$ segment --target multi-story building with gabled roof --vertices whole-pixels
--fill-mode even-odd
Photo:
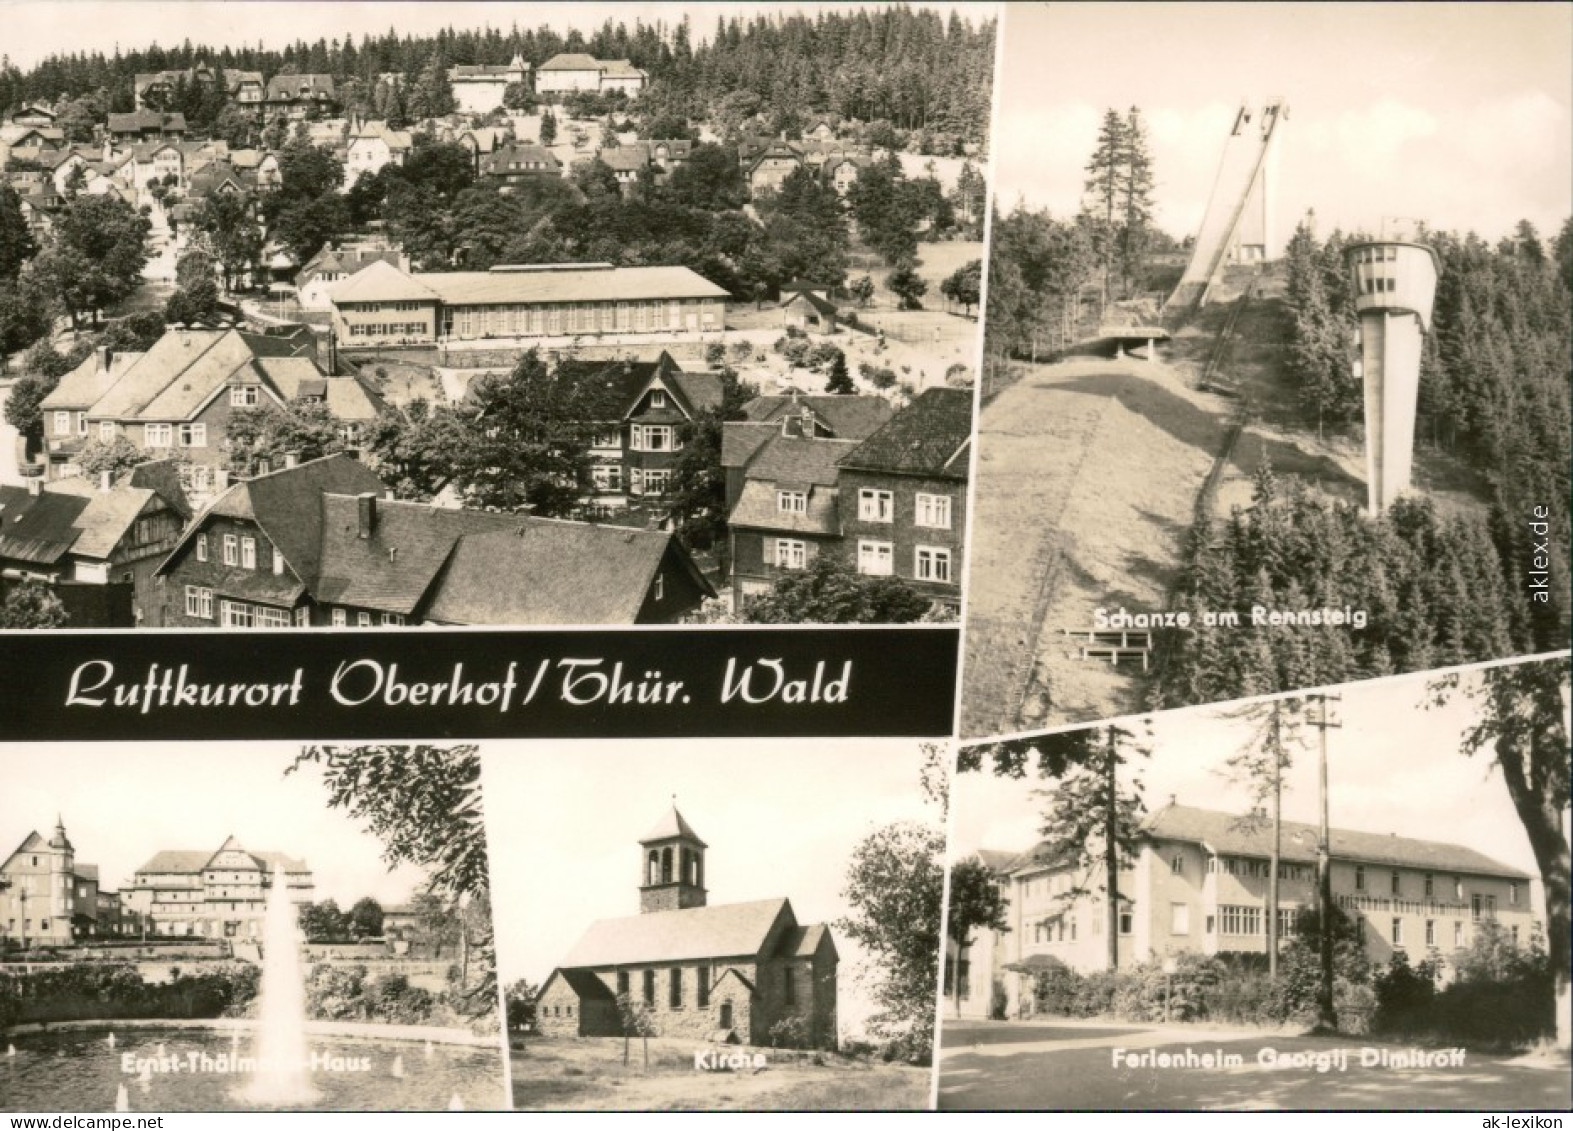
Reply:
[[[122,905],[134,914],[150,935],[254,940],[260,938],[267,899],[278,874],[282,876],[292,903],[311,903],[314,893],[313,875],[304,861],[281,852],[248,850],[232,835],[216,850],[161,850],[135,871],[132,884],[121,893]]]
[[[1119,879],[1118,954],[1121,967],[1183,953],[1265,953],[1272,822],[1265,818],[1180,805],[1172,801],[1145,819],[1137,855]],[[1338,907],[1353,919],[1370,959],[1381,964],[1400,951],[1416,959],[1468,947],[1483,921],[1499,922],[1513,940],[1526,945],[1536,924],[1530,875],[1464,845],[1336,828],[1330,830],[1331,891]],[[1011,1017],[1030,994],[1031,968],[1060,965],[1082,972],[1106,969],[1108,950],[1100,869],[1077,871],[1042,843],[1018,854],[979,853],[1008,894],[1008,932],[980,932],[958,961],[952,945],[947,962],[947,981],[962,976],[961,1015],[987,1017],[996,987],[1002,990]],[[1316,905],[1318,827],[1284,820],[1279,836],[1279,939],[1292,939],[1301,912]]]

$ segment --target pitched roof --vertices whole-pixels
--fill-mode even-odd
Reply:
[[[776,950],[777,957],[785,957],[812,958],[822,945],[828,943],[833,955],[835,951],[834,941],[827,924],[820,923],[794,927],[784,933],[781,941]]]
[[[756,397],[742,407],[748,421],[771,422],[778,421],[795,409],[808,408],[838,439],[861,440],[872,434],[893,415],[894,410],[884,397],[869,395],[847,395],[812,394],[792,396],[786,395]]]
[[[778,898],[744,903],[656,912],[592,923],[560,965],[562,969],[593,968],[637,963],[642,964],[711,958],[761,957],[778,925],[788,930],[797,925],[788,899]]]
[[[597,159],[615,171],[639,172],[650,165],[650,155],[647,147],[638,145],[601,148],[597,154]]]
[[[729,526],[770,531],[780,533],[809,534],[824,536],[840,534],[839,493],[835,488],[802,484],[797,482],[769,483],[749,479],[745,484],[727,520]],[[787,511],[781,509],[777,495],[778,489],[805,489],[808,494],[806,512]]]
[[[128,113],[112,113],[108,115],[107,123],[110,133],[122,132],[139,133],[151,129],[172,132],[186,132],[187,126],[183,113],[162,113],[155,110],[146,109]]]
[[[838,464],[858,448],[858,441],[826,438],[791,437],[777,434],[759,450],[748,466],[748,480],[775,483],[810,484],[821,486],[835,486],[838,476]]]
[[[70,551],[80,533],[77,523],[88,502],[86,498],[72,493],[48,491],[35,495],[26,487],[0,485],[0,558],[42,565],[53,564]]]
[[[58,481],[45,490],[77,495],[86,499],[87,504],[74,522],[79,535],[70,547],[72,553],[86,557],[108,559],[139,517],[159,495],[154,490],[121,484],[102,491],[88,478],[79,476]]]
[[[86,409],[98,402],[113,384],[121,378],[145,354],[138,352],[111,354],[108,369],[100,370],[99,355],[96,351],[61,378],[56,387],[39,403],[42,411],[73,408]]]
[[[725,468],[744,467],[758,450],[774,436],[780,435],[780,428],[777,424],[748,421],[725,421],[722,426],[722,441],[721,466]]]
[[[334,79],[331,74],[281,74],[275,76],[268,81],[265,98],[270,101],[293,100],[303,90],[316,94],[334,95],[335,88]]]
[[[488,152],[480,145],[481,139],[476,131],[469,131],[477,134],[476,141],[483,154],[480,164],[481,175],[499,175],[511,172],[526,172],[530,171],[559,174],[563,163],[548,149],[536,144],[525,142],[515,142],[494,147]]]
[[[468,535],[458,542],[425,615],[435,622],[453,624],[635,624],[652,588],[656,571],[664,564],[685,574],[700,593],[712,597],[715,592],[671,533],[547,519],[510,516],[509,529],[493,533]],[[514,583],[500,587],[498,578],[507,578]]]
[[[1330,829],[1330,851],[1335,859],[1528,880],[1530,875],[1469,848],[1455,844],[1343,829]],[[1270,855],[1271,822],[1243,823],[1237,814],[1172,804],[1148,816],[1143,828],[1151,838],[1201,843],[1219,854],[1266,857]],[[1285,820],[1281,824],[1280,856],[1283,860],[1313,862],[1317,859],[1318,826]]]
[[[235,484],[213,501],[182,536],[181,541],[157,570],[164,574],[210,515],[254,519],[284,556],[295,576],[308,585],[316,579],[324,535],[324,492],[356,495],[363,492],[383,493],[384,485],[368,468],[347,454],[340,453],[309,461]]]
[[[677,809],[674,804],[638,843],[645,844],[655,841],[678,838],[687,838],[696,841],[703,847],[707,847]]]
[[[91,407],[90,416],[115,419],[135,416],[206,354],[232,333],[228,331],[172,330],[167,332],[114,382]],[[233,351],[233,342],[225,357],[229,364],[221,376],[226,377],[245,360]]]
[[[231,836],[219,849],[211,851],[189,850],[161,850],[135,871],[142,873],[194,874],[202,872],[218,853],[227,850],[239,850],[249,857],[259,870],[271,872],[275,863],[281,864],[286,872],[304,872],[308,870],[304,860],[274,851],[257,851],[244,849]]]
[[[334,283],[328,290],[329,299],[335,303],[403,301],[436,301],[439,297],[434,290],[393,263],[380,259],[367,265],[346,279]]]
[[[616,996],[608,986],[593,973],[587,970],[558,968],[553,970],[541,987],[536,1000],[544,995],[554,978],[562,978],[580,1000],[615,1001]]]
[[[971,437],[973,390],[941,387],[926,390],[901,410],[841,461],[841,466],[869,470],[910,473],[965,480],[968,473],[966,449]]]
[[[603,64],[592,56],[582,53],[560,53],[553,56],[540,66],[539,71],[601,70]]]
[[[409,277],[435,292],[445,303],[453,305],[505,303],[566,302],[700,298],[729,298],[728,292],[685,266],[625,267],[554,265],[544,269],[471,272],[422,273]],[[341,301],[337,286],[331,294],[335,301]]]

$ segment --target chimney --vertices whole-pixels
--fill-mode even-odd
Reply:
[[[373,535],[376,524],[376,509],[377,497],[375,493],[367,492],[358,495],[358,538],[363,539],[370,539]]]
[[[106,346],[101,346],[97,348],[98,372],[105,375],[110,370],[114,354],[112,350]]]

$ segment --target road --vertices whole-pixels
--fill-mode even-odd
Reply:
[[[942,1110],[1489,1110],[1500,1111],[1567,1110],[1573,1102],[1573,1078],[1568,1063],[1463,1053],[1461,1064],[1420,1067],[1360,1066],[1362,1050],[1371,1058],[1415,1051],[1410,1047],[1358,1037],[1320,1038],[1198,1026],[1170,1026],[1065,1020],[1046,1022],[945,1022],[942,1040],[939,1105]],[[1144,1056],[1165,1053],[1185,1060],[1189,1050],[1191,1067],[1158,1067]],[[1336,1053],[1348,1049],[1348,1066],[1340,1071]],[[1127,1050],[1118,1067],[1115,1050]]]
[[[16,379],[16,377],[0,378],[0,485],[20,485],[26,482],[18,467],[18,460],[20,449],[20,435],[17,430],[4,420],[3,412]]]

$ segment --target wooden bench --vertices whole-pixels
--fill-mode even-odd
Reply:
[[[1149,670],[1151,652],[1150,648],[1123,647],[1111,645],[1083,645],[1080,650],[1082,659],[1108,659],[1112,666],[1117,666],[1121,658],[1140,657],[1143,673]]]

